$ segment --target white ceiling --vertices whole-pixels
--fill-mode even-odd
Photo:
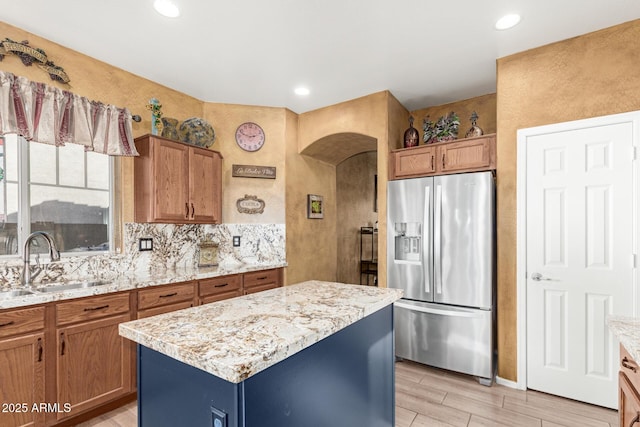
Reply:
[[[300,113],[388,89],[409,111],[496,92],[495,63],[497,58],[640,18],[640,0],[487,0],[483,1],[385,0],[178,0],[183,15],[175,19],[162,17],[153,10],[151,0],[0,0],[0,20],[95,58],[208,102],[284,107]],[[510,31],[496,31],[493,24],[501,15],[512,12],[522,14],[522,22]],[[312,93],[305,97],[296,96],[292,90],[299,85],[307,85]],[[82,70],[67,70],[71,78]],[[64,67],[62,58],[54,61]]]

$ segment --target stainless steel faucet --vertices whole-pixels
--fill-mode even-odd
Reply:
[[[37,231],[30,234],[27,238],[24,245],[23,258],[22,285],[31,286],[32,281],[42,270],[38,257],[36,260],[36,267],[33,273],[30,264],[30,244],[32,240],[39,236],[43,237],[46,242],[47,242],[49,250],[49,255],[52,262],[60,260],[60,254],[52,237],[47,232]]]

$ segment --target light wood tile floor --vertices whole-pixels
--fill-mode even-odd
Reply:
[[[522,391],[495,384],[490,387],[481,386],[474,378],[452,372],[430,368],[415,363],[403,361],[396,363],[396,427],[420,427],[461,426],[476,427],[485,426],[526,427],[530,426],[545,427],[618,427],[618,412],[608,409],[550,395],[532,390]]]
[[[419,364],[404,361],[396,363],[396,427],[439,427],[443,426],[492,427],[561,427],[618,427],[618,415],[616,411],[557,397],[531,390],[522,391],[495,384],[491,387],[482,386],[473,378],[455,373],[427,367]],[[78,427],[135,427],[137,423],[136,402],[79,425]]]

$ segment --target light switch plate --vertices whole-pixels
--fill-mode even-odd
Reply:
[[[241,236],[233,236],[233,247],[239,247],[240,245],[241,240]]]

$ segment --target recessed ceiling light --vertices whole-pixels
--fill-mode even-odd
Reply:
[[[174,18],[180,16],[180,11],[177,5],[173,1],[169,0],[155,0],[153,5],[156,11],[162,15],[167,17]]]
[[[508,14],[499,19],[494,26],[498,30],[505,30],[513,27],[519,23],[521,19],[520,15],[516,14]]]
[[[310,94],[310,90],[308,88],[304,87],[298,87],[294,89],[295,94],[302,96],[305,96]]]

